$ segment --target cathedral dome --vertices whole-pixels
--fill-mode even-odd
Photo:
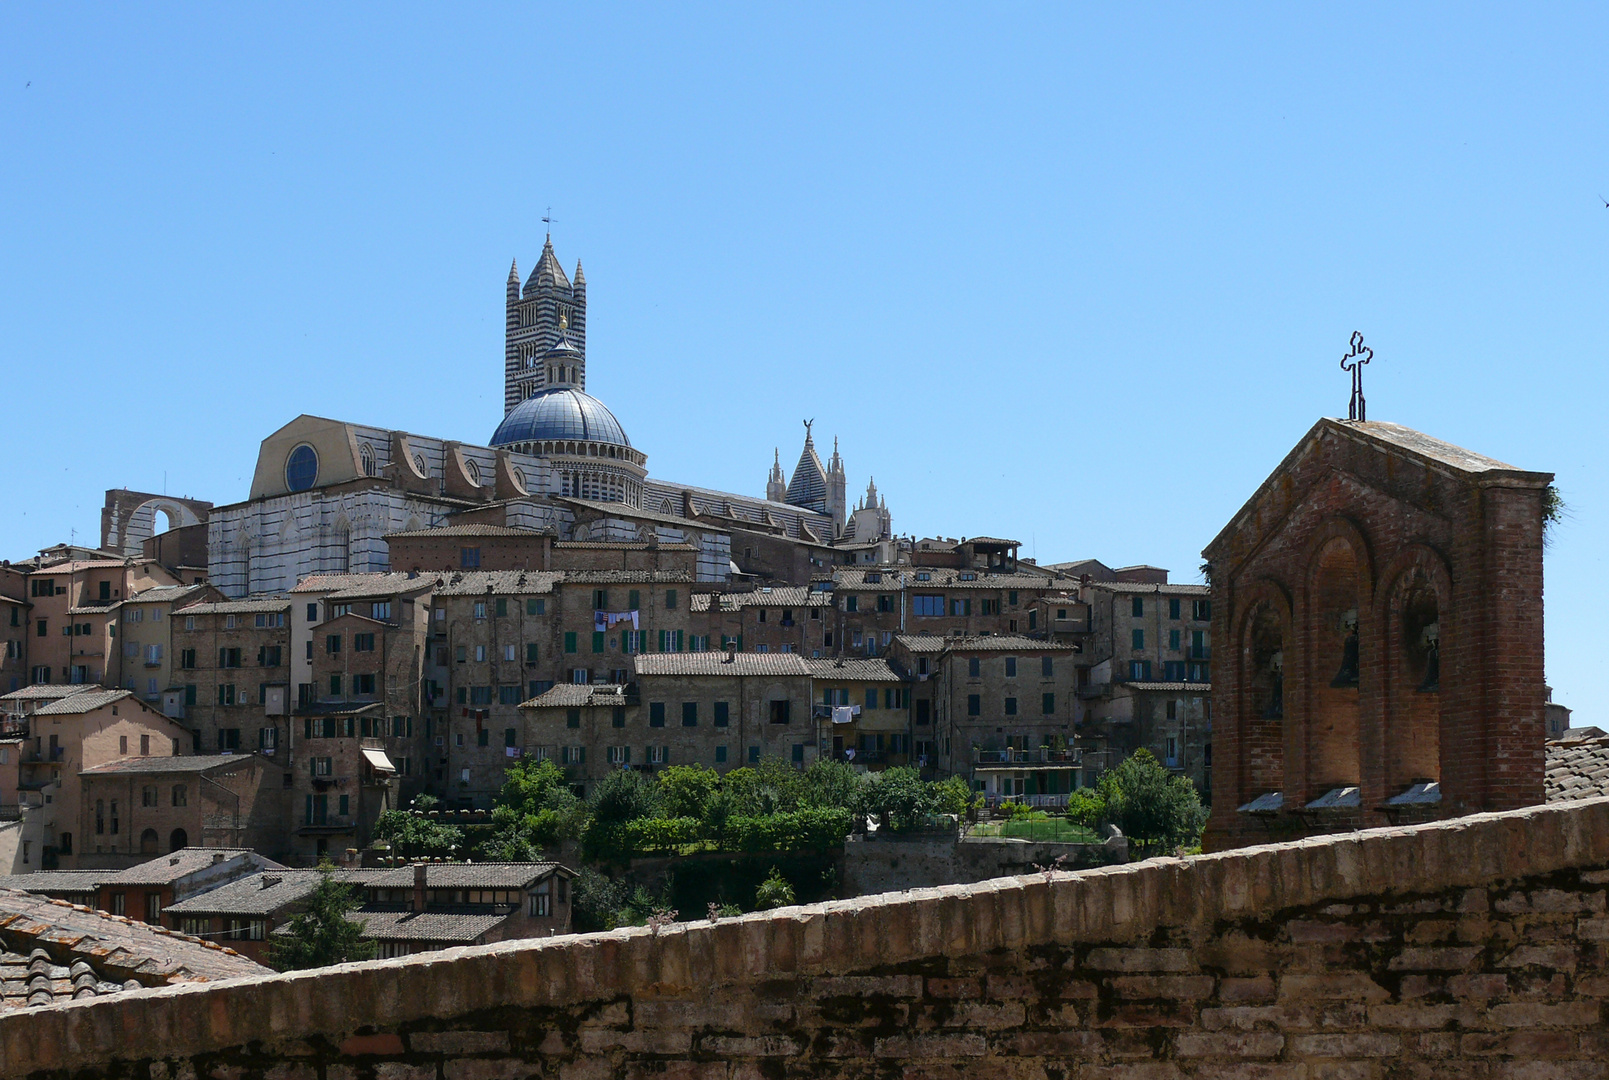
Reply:
[[[554,388],[539,392],[517,404],[499,425],[489,442],[493,447],[547,440],[580,440],[630,447],[630,442],[618,421],[601,402],[580,390],[569,388]]]

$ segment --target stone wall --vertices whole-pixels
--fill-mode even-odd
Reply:
[[[1073,870],[1127,860],[1127,839],[1118,837],[1103,843],[1084,844],[1039,842],[988,837],[959,838],[954,832],[947,834],[926,833],[904,836],[881,836],[852,837],[843,850],[843,892],[853,895],[932,887],[944,884],[977,882],[1009,875],[1033,874],[1039,867],[1054,866],[1062,859],[1061,869]]]
[[[883,1076],[928,1077],[1597,1077],[1609,1072],[1603,1001],[1609,996],[1609,800],[1595,800],[1067,874],[1036,875],[795,908],[719,921],[470,948],[270,978],[154,990],[0,1016],[0,1071],[9,1076],[359,1080],[473,1080],[487,1078]]]

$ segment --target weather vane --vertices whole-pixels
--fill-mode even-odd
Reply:
[[[544,224],[548,226],[547,232],[549,240],[551,236],[551,226],[556,220],[551,217],[551,207],[547,207],[545,215],[540,219]]]
[[[1350,350],[1340,361],[1341,368],[1350,372],[1352,381],[1348,420],[1366,422],[1366,404],[1362,386],[1362,368],[1372,360],[1374,350],[1364,345],[1363,334],[1355,331],[1350,338]]]

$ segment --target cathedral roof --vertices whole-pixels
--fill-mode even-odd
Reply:
[[[575,439],[627,446],[631,445],[619,422],[601,402],[580,390],[569,388],[554,388],[542,391],[518,403],[497,428],[489,443],[492,447],[548,439]]]
[[[558,356],[581,356],[580,350],[561,332],[560,338],[543,354],[543,358]]]
[[[787,488],[787,503],[825,513],[828,490],[825,469],[814,447],[812,436],[807,426],[807,435],[801,455]]]
[[[550,239],[545,242],[543,251],[538,263],[527,280],[525,288],[529,290],[535,287],[554,286],[567,290],[571,289],[571,284],[556,257]]]

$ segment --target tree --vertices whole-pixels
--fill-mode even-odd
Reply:
[[[1169,774],[1148,750],[1142,748],[1099,780],[1098,791],[1105,804],[1106,818],[1133,840],[1169,848],[1194,844],[1206,819],[1206,812],[1192,783],[1186,777]]]
[[[572,883],[572,925],[575,930],[582,932],[614,929],[619,923],[619,911],[627,905],[629,893],[625,885],[614,881],[596,869],[582,868]]]
[[[862,810],[869,816],[877,816],[884,827],[896,832],[912,831],[920,827],[927,815],[933,812],[932,786],[921,781],[918,770],[908,767],[896,767],[873,775],[862,791]]]
[[[653,816],[658,811],[660,802],[659,793],[654,783],[643,774],[634,770],[621,769],[609,771],[597,785],[591,808],[594,824],[608,826],[621,824],[638,818]]]
[[[494,832],[477,850],[481,858],[503,861],[530,861],[538,858],[542,850],[555,848],[561,840],[580,836],[585,824],[586,808],[570,789],[567,774],[550,759],[537,759],[524,755],[505,772],[505,781],[496,798],[492,815]]]
[[[670,818],[693,818],[702,821],[707,817],[709,808],[721,786],[720,776],[714,769],[703,765],[669,766],[658,775],[660,794],[666,816]]]
[[[804,771],[804,790],[800,801],[804,806],[843,809],[853,811],[856,807],[864,781],[848,764],[828,759],[818,759]]]
[[[355,887],[335,881],[332,869],[326,865],[318,884],[309,896],[304,909],[292,917],[284,934],[276,936],[270,947],[270,962],[277,970],[284,971],[322,967],[345,962],[374,959],[377,944],[361,937],[365,922],[346,917],[363,905]]]
[[[412,857],[448,857],[463,848],[464,834],[460,828],[438,822],[414,812],[398,810],[388,810],[381,813],[375,823],[374,836],[388,842],[396,854]]]

